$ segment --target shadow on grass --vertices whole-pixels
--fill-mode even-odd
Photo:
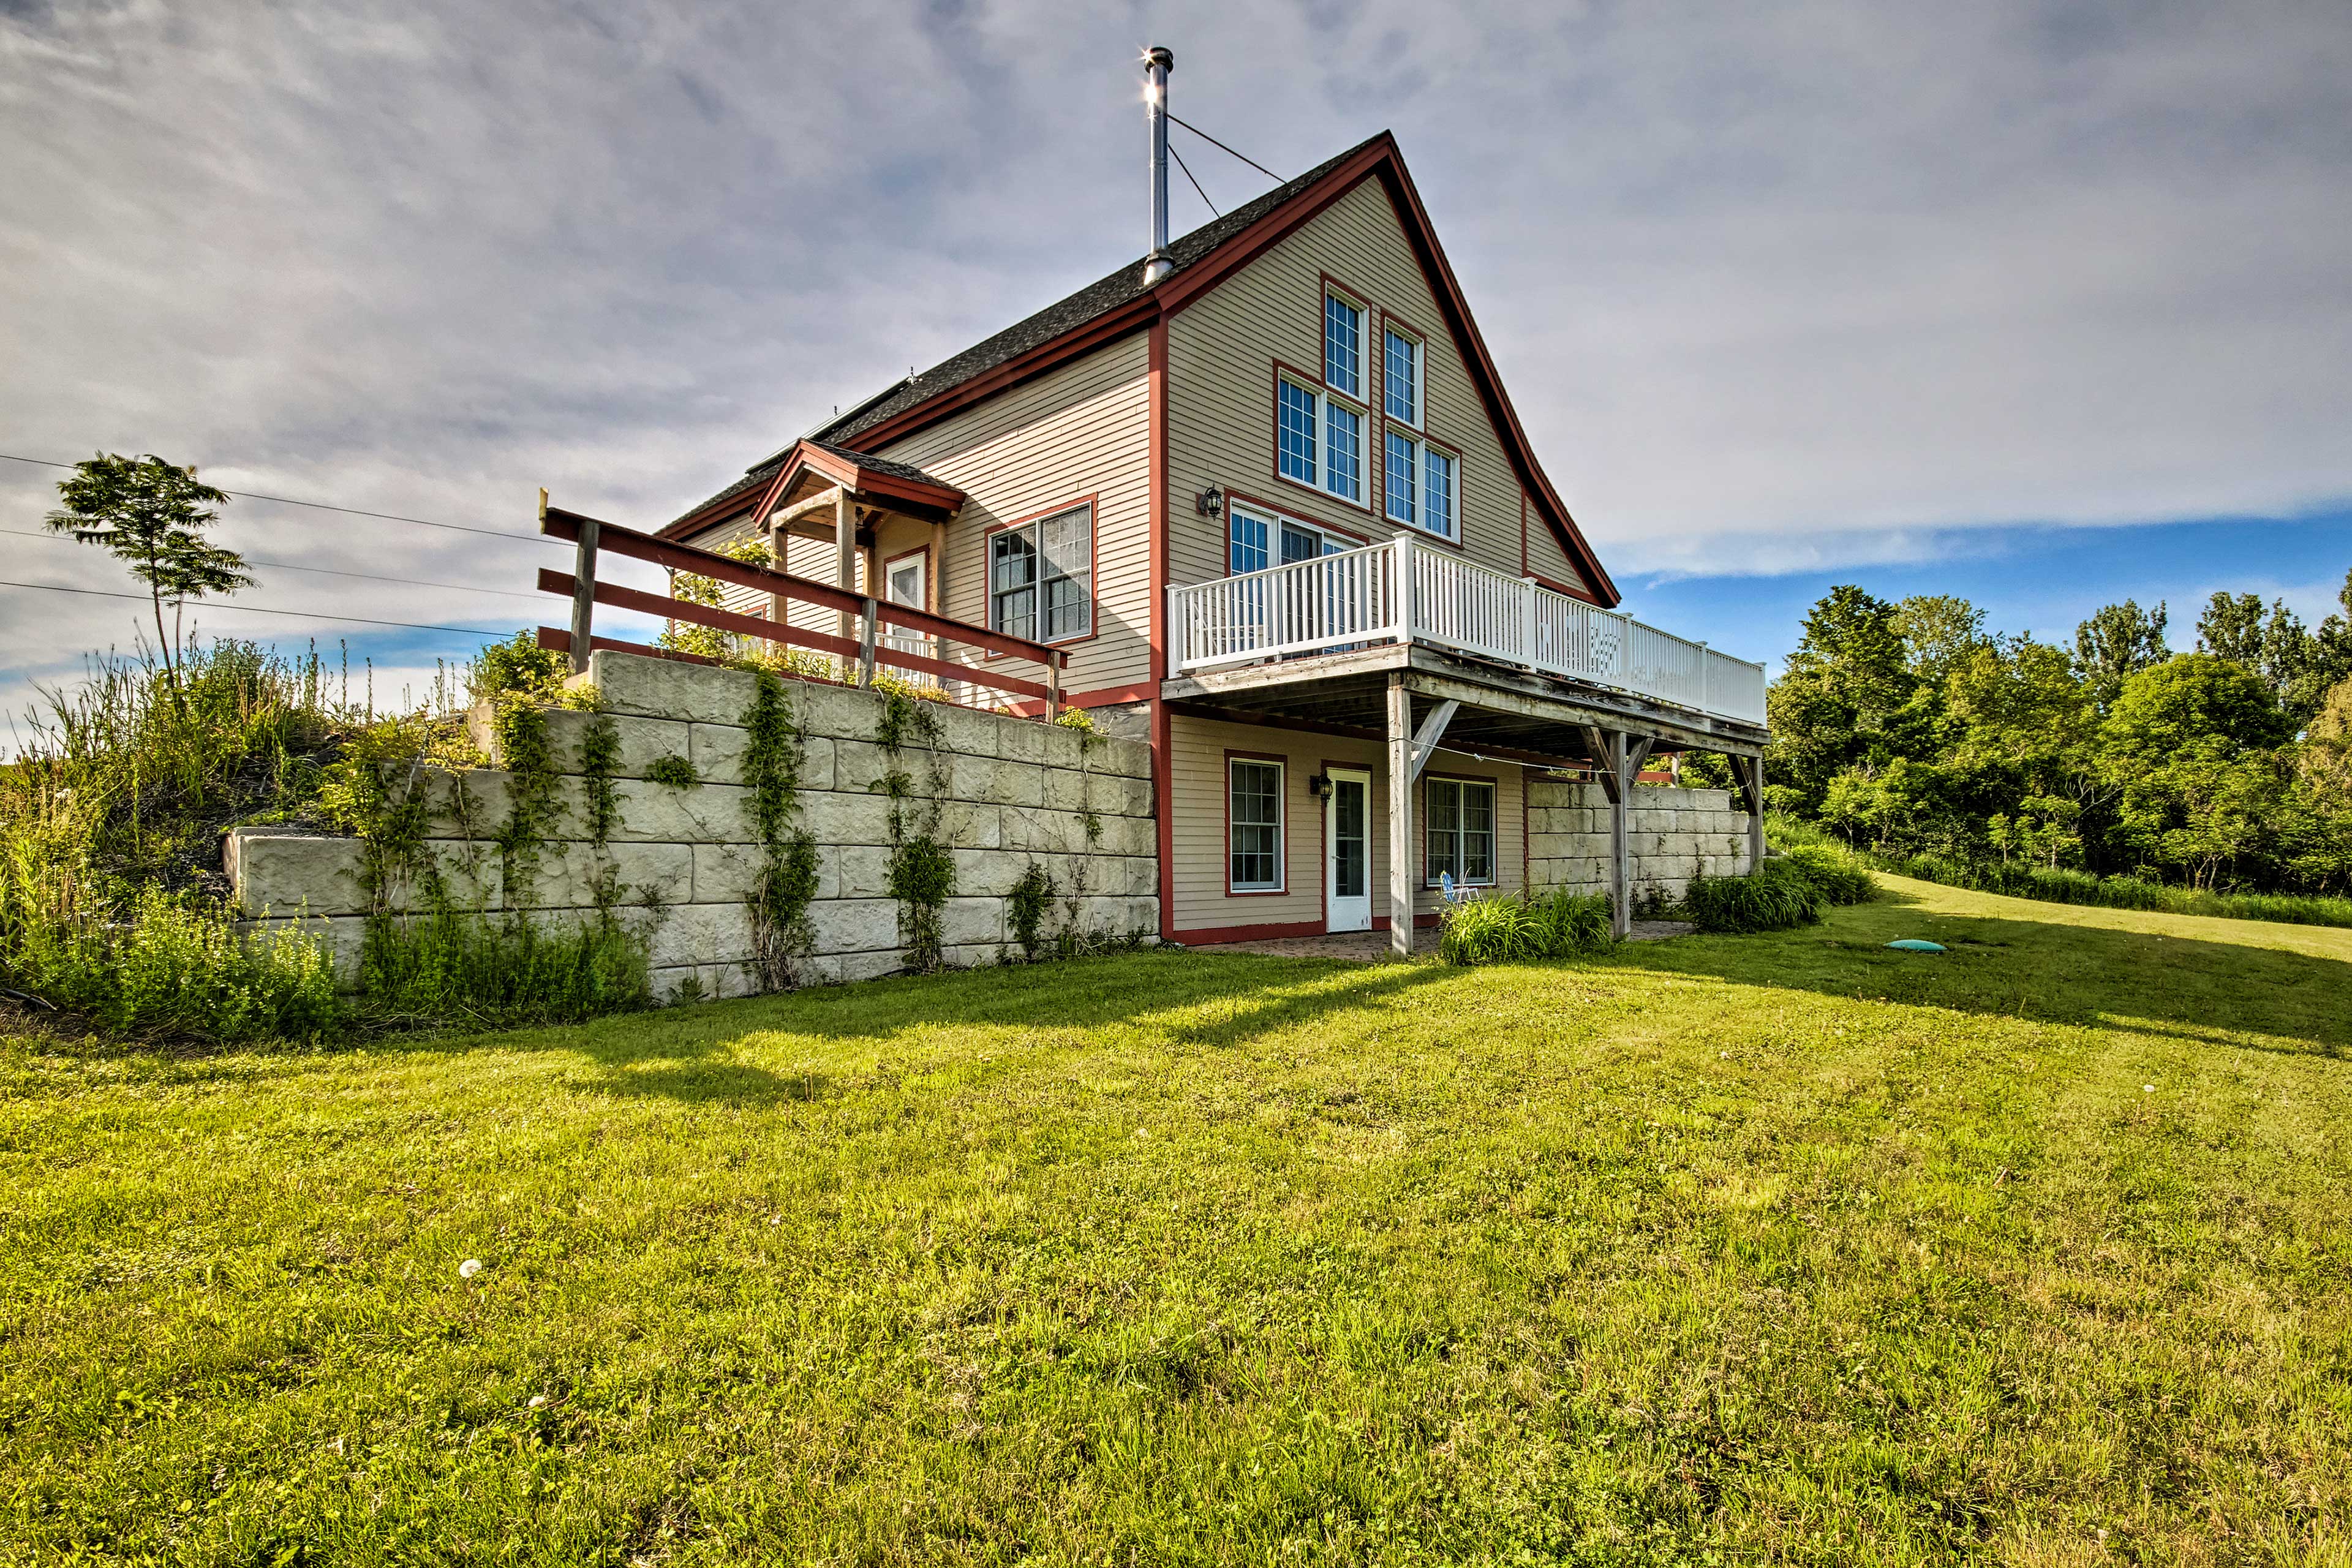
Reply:
[[[1139,1028],[1157,1045],[1226,1049],[1332,1015],[1401,1003],[1413,990],[1462,973],[1428,964],[1370,966],[1327,960],[1142,953],[913,976],[604,1018],[579,1026],[399,1042],[397,1049],[453,1054],[481,1047],[574,1051],[597,1070],[577,1087],[607,1094],[749,1105],[827,1099],[850,1088],[817,1071],[775,1071],[744,1058],[745,1037],[770,1032],[829,1043],[887,1041],[911,1030],[937,1027],[999,1029],[1024,1043],[1056,1035]]]
[[[2221,1045],[2342,1058],[2352,1053],[2352,962],[2267,947],[2008,916],[1979,916],[1931,908],[1916,896],[1893,890],[1874,903],[1833,910],[1821,926],[1762,936],[1693,938],[1623,947],[1608,962],[1617,967],[2068,1025],[2124,1028]],[[1945,943],[1947,953],[1926,955],[1889,951],[1885,942],[1906,935]]]

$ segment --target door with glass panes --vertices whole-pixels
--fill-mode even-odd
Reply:
[[[1370,776],[1369,772],[1334,768],[1328,770],[1330,791],[1326,802],[1327,930],[1336,932],[1370,930],[1371,917],[1370,838]]]

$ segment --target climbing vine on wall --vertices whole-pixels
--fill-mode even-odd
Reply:
[[[582,768],[590,836],[599,851],[607,847],[619,814],[619,795],[614,782],[620,748],[617,726],[610,717],[598,712],[589,724],[583,738]]]
[[[796,827],[799,784],[803,753],[803,737],[787,703],[783,684],[772,672],[759,670],[753,700],[743,720],[748,732],[742,775],[752,792],[753,815],[765,857],[751,897],[754,953],[764,989],[783,989],[795,983],[794,961],[806,954],[814,940],[808,911],[817,887],[817,858],[813,837]]]
[[[510,908],[525,908],[539,867],[540,850],[551,837],[559,818],[558,782],[544,708],[522,693],[501,693],[494,704],[492,726],[499,759],[509,778],[509,814],[497,837],[507,903]]]
[[[887,772],[871,786],[890,797],[887,828],[893,845],[887,868],[889,894],[899,901],[899,929],[908,967],[919,973],[933,973],[944,963],[942,908],[956,888],[956,872],[952,855],[938,836],[946,781],[940,757],[941,728],[936,709],[898,691],[887,692],[877,737],[890,761]],[[913,775],[903,766],[909,744],[923,750],[925,775],[919,792]]]

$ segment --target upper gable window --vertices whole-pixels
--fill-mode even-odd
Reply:
[[[1384,355],[1383,394],[1385,412],[1391,417],[1416,426],[1422,424],[1423,346],[1420,341],[1396,330],[1392,325],[1383,328]]]
[[[1327,291],[1324,298],[1325,335],[1324,369],[1326,384],[1349,398],[1362,398],[1364,308],[1336,292]]]
[[[990,623],[992,629],[1035,641],[1054,642],[1086,636],[1091,632],[1094,521],[1091,504],[1083,504],[1052,515],[996,531],[990,538]]]
[[[1405,431],[1391,426],[1385,431],[1383,473],[1384,510],[1390,519],[1458,543],[1460,521],[1460,464],[1456,455]]]
[[[1366,412],[1283,372],[1276,379],[1276,471],[1280,477],[1322,490],[1354,504],[1363,505]]]

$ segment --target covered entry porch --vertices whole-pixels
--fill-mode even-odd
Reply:
[[[1421,861],[1418,783],[1440,749],[1545,768],[1589,770],[1607,797],[1610,821],[1605,874],[1621,936],[1630,931],[1634,877],[1632,816],[1633,783],[1654,752],[1703,749],[1731,759],[1748,833],[1749,865],[1761,862],[1761,753],[1767,736],[1760,724],[1699,712],[1421,643],[1389,641],[1347,649],[1199,669],[1169,678],[1160,690],[1173,712],[1196,718],[1330,734],[1373,743],[1385,809],[1385,888],[1370,889],[1396,952],[1412,952]]]

